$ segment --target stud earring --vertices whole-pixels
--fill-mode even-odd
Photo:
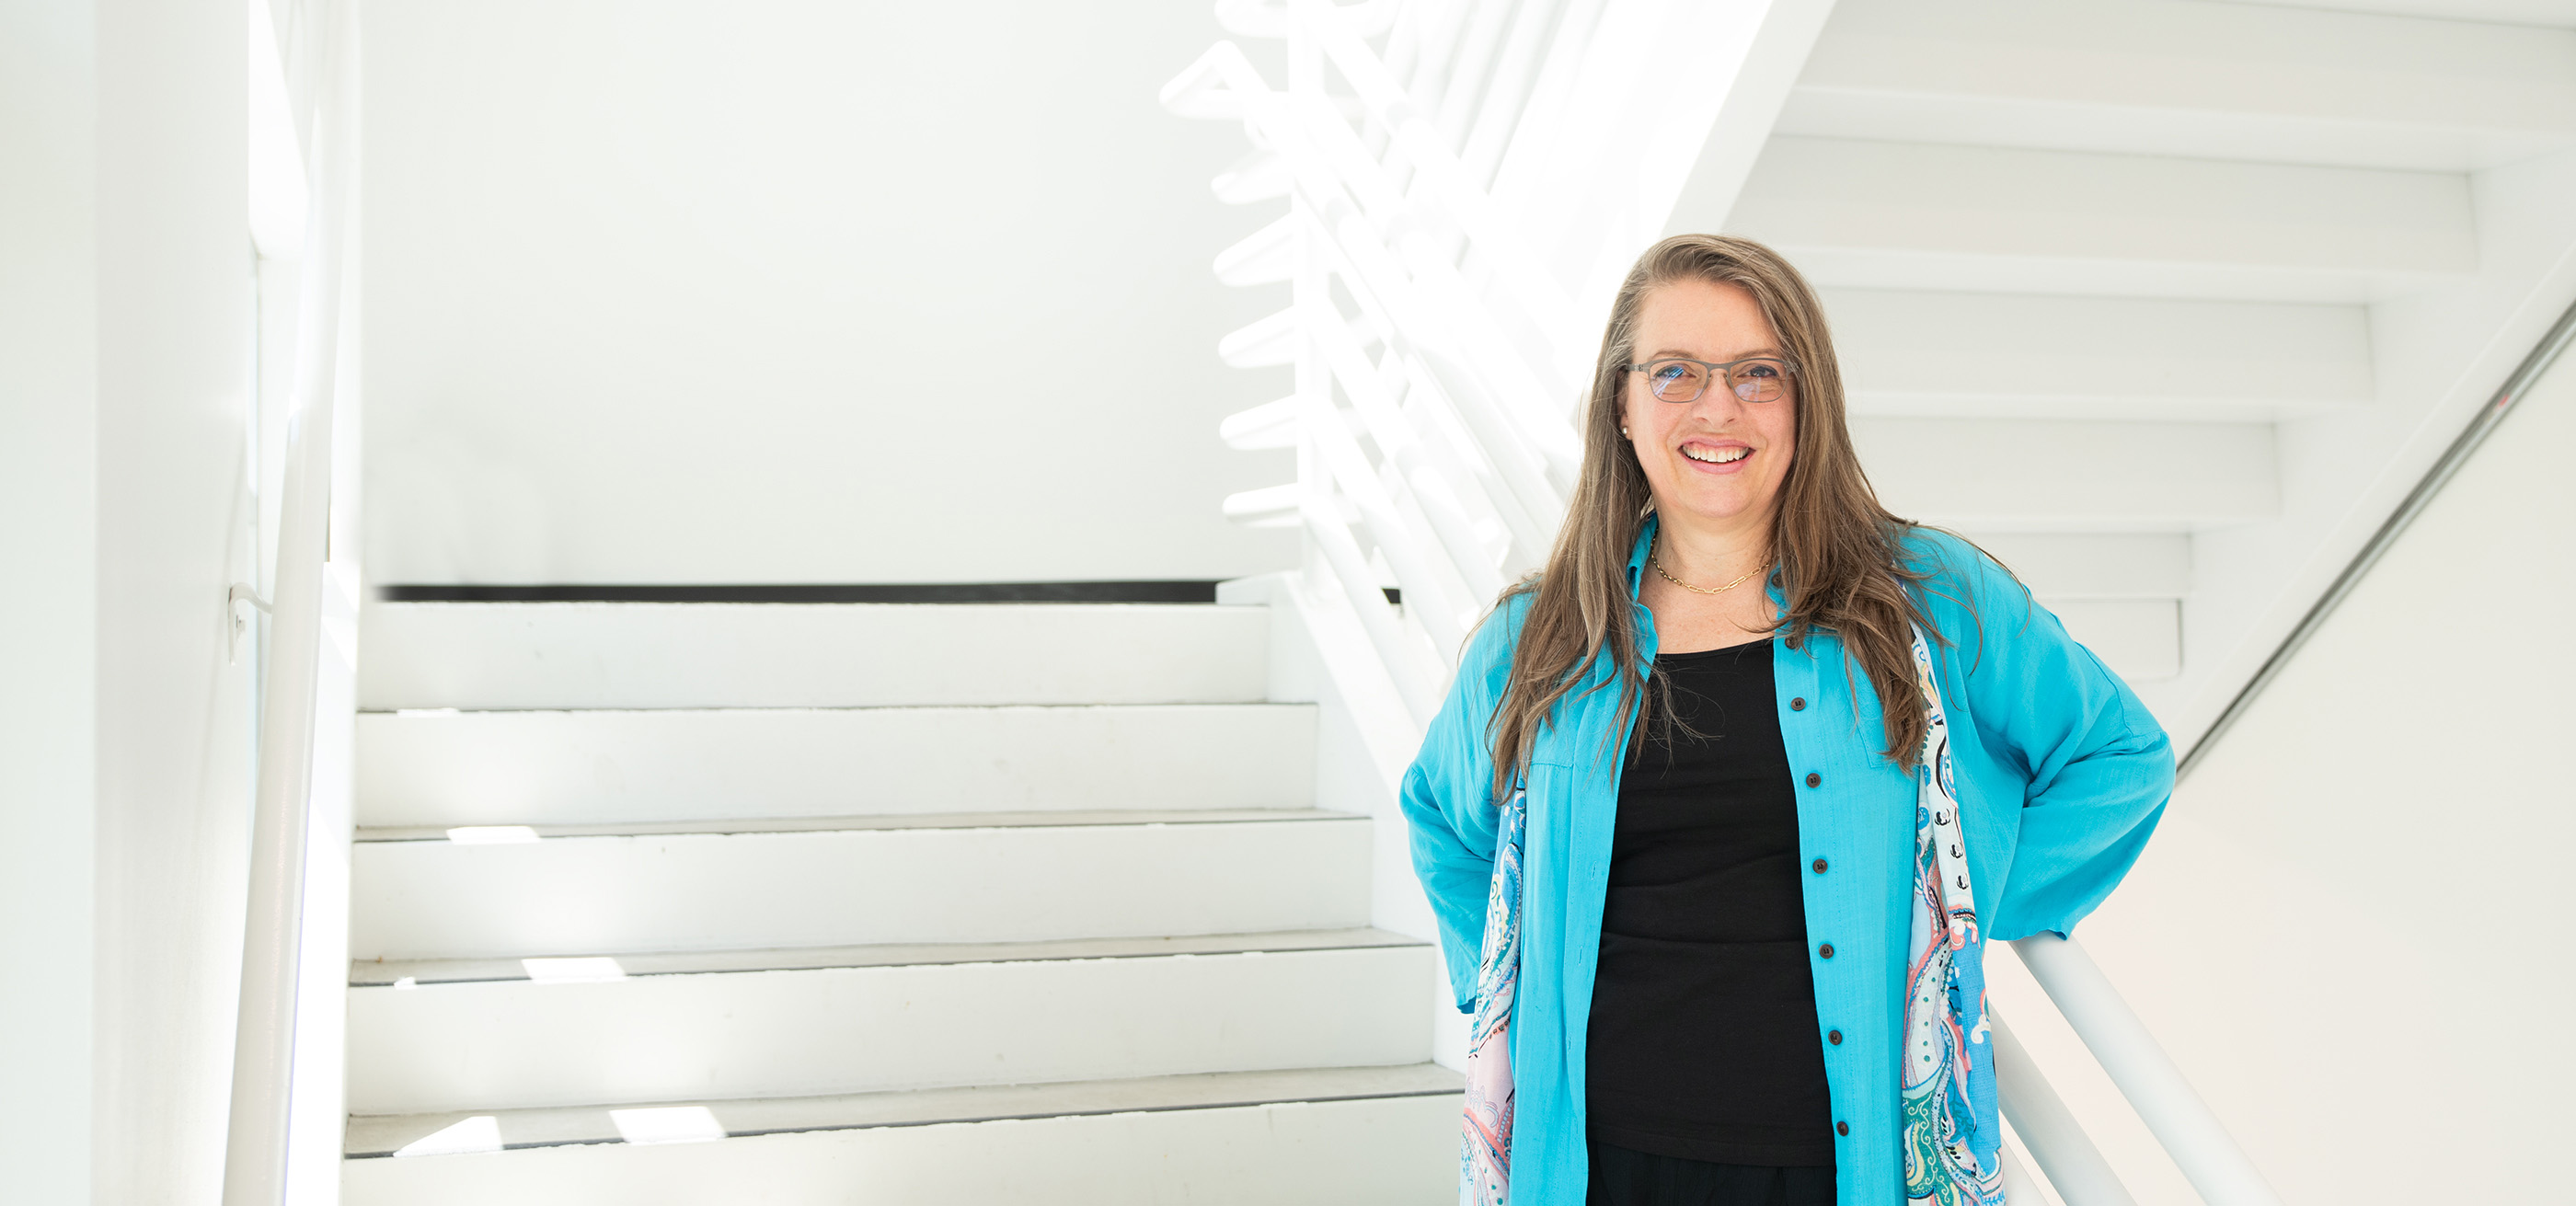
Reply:
[[[1632,438],[1629,429],[1624,426],[1620,430],[1621,436],[1624,438]]]

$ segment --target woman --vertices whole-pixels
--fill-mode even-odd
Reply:
[[[1437,914],[1457,1003],[1473,1013],[1467,1198],[1526,1206],[1665,1203],[1889,1206],[1902,1201],[1989,1203],[1999,1200],[1998,1129],[1983,1022],[1981,941],[2068,931],[2104,898],[2136,858],[2169,796],[2174,766],[2167,738],[2139,701],[2003,568],[1962,539],[1898,519],[1878,504],[1851,446],[1839,373],[1819,302],[1798,273],[1768,248],[1742,239],[1685,234],[1646,251],[1615,300],[1586,411],[1583,474],[1545,571],[1509,591],[1476,634],[1402,790],[1416,868]]]

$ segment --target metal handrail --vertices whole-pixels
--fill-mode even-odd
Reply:
[[[2544,335],[2343,569],[2180,760],[2176,778],[2188,776],[2314,634],[2511,411],[2514,406],[2576,340],[2576,303],[2572,303]]]

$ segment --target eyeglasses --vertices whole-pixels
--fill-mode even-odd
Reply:
[[[1647,384],[1656,397],[1670,403],[1689,403],[1699,398],[1713,379],[1723,378],[1735,396],[1748,403],[1774,402],[1785,396],[1796,366],[1790,361],[1775,357],[1754,357],[1726,363],[1713,363],[1684,358],[1669,358],[1625,366],[1628,370],[1646,373]]]

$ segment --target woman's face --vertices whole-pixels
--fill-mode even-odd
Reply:
[[[1650,487],[1654,505],[1668,523],[1696,518],[1729,529],[1750,522],[1767,522],[1794,452],[1796,394],[1794,378],[1776,401],[1752,402],[1713,379],[1693,402],[1664,402],[1651,390],[1646,372],[1627,372],[1622,405],[1623,422]],[[1776,333],[1748,291],[1740,287],[1692,279],[1673,282],[1651,290],[1640,303],[1632,363],[1643,364],[1668,356],[1724,364],[1756,356],[1786,357]]]

